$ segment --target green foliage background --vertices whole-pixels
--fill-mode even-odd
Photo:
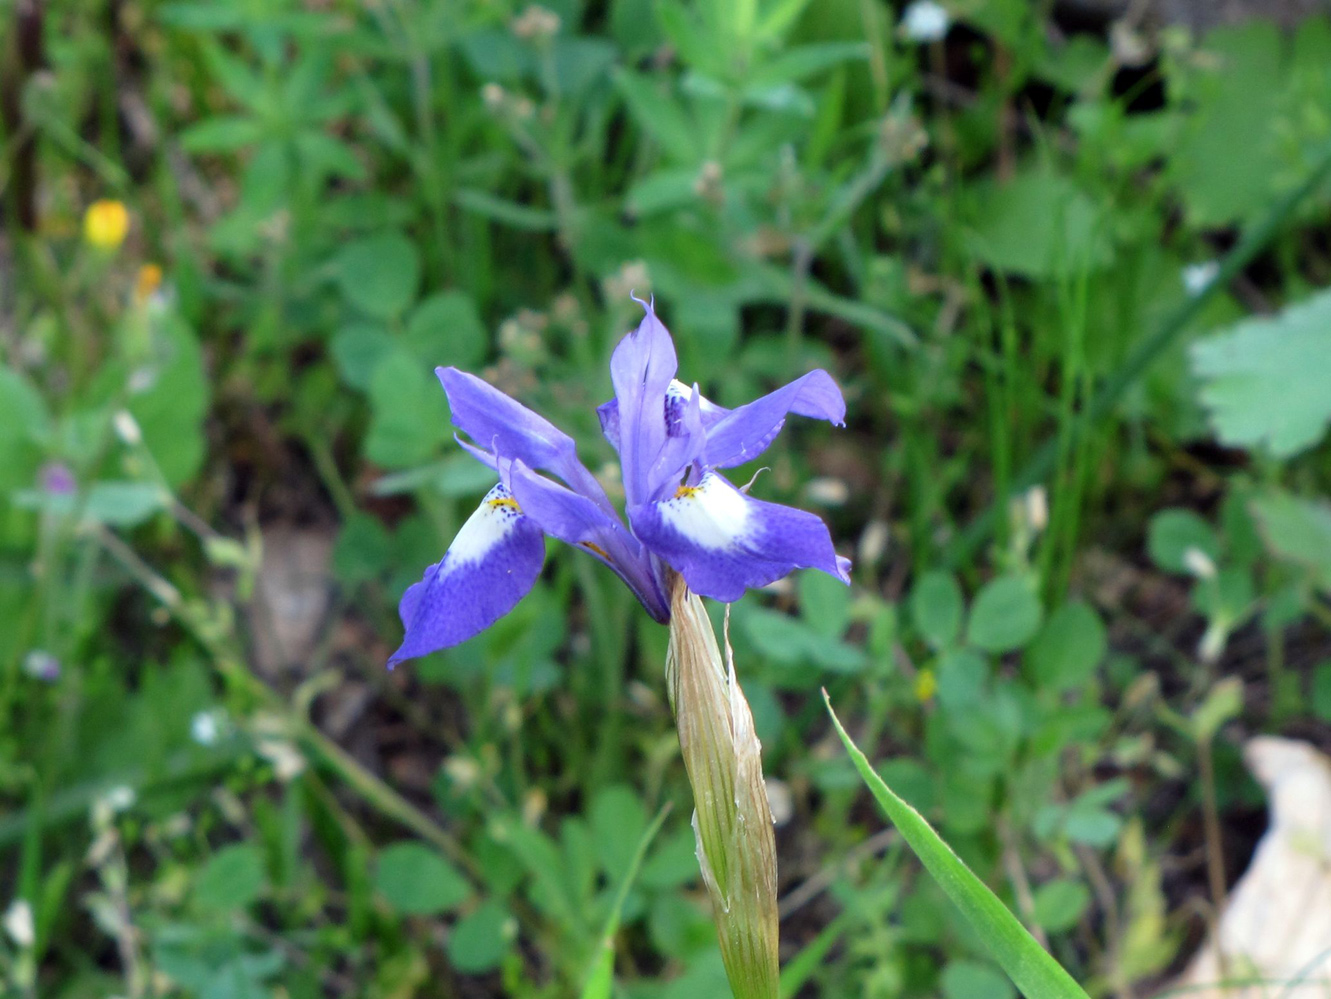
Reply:
[[[442,552],[491,480],[457,448],[432,367],[450,363],[481,374],[573,432],[593,470],[613,459],[592,410],[610,395],[607,357],[640,313],[629,294],[653,295],[679,346],[682,377],[730,405],[821,365],[846,388],[849,428],[790,425],[754,489],[820,512],[856,566],[852,588],[808,574],[736,603],[730,629],[777,805],[787,995],[1014,997],[990,951],[884,824],[823,710],[820,687],[898,800],[915,807],[1092,996],[1141,994],[1181,965],[1216,902],[1205,859],[1235,878],[1246,862],[1262,797],[1239,763],[1242,738],[1270,731],[1331,743],[1331,465],[1326,437],[1331,340],[1331,24],[1316,18],[1286,32],[1260,20],[1209,31],[1072,23],[1061,6],[1010,0],[953,0],[944,38],[910,38],[901,6],[874,0],[565,0],[534,8],[504,0],[52,1],[1,5],[4,235],[0,243],[0,979],[14,996],[617,996],[646,999],[724,994],[725,984],[695,859],[686,783],[662,688],[665,633],[591,560],[554,547],[539,585],[506,620],[463,646],[386,673],[400,593]],[[84,211],[98,198],[122,201],[131,221],[125,241],[99,248],[83,236]]]

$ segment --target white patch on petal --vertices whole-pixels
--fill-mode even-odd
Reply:
[[[749,527],[749,509],[745,497],[718,476],[708,472],[697,486],[681,486],[675,496],[659,504],[658,508],[664,524],[678,534],[705,548],[717,550],[732,547],[745,536]]]
[[[524,515],[509,489],[501,483],[490,490],[478,508],[466,521],[454,539],[440,568],[444,574],[462,566],[479,562],[504,540]]]

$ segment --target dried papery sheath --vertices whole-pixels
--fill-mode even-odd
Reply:
[[[778,925],[774,826],[762,773],[760,745],[755,733],[752,713],[737,680],[728,644],[724,662],[710,621],[700,599],[691,592],[681,576],[671,576],[670,639],[666,665],[668,690],[676,718],[682,753],[695,798],[694,826],[700,867],[713,907],[724,962],[735,999],[777,999],[779,982]]]

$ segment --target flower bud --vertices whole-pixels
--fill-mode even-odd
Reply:
[[[714,631],[700,599],[689,591],[682,578],[674,576],[671,585],[670,639],[666,665],[668,691],[676,717],[682,753],[696,802],[693,823],[702,875],[712,903],[724,963],[735,999],[777,999],[779,974],[775,841],[772,816],[761,768],[761,754],[751,711],[738,683],[731,654],[723,664]]]

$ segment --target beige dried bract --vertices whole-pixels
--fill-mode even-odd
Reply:
[[[695,797],[694,827],[701,870],[712,904],[725,966],[736,999],[776,999],[779,988],[778,927],[775,844],[772,815],[762,774],[760,744],[755,734],[752,713],[737,680],[731,655],[723,662],[712,625],[699,598],[689,592],[681,578],[672,579],[670,645],[666,660],[667,686],[676,716],[681,749]]]

